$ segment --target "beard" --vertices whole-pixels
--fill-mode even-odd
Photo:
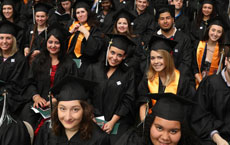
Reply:
[[[165,32],[169,32],[173,27],[173,23],[169,28],[161,28],[161,30]]]

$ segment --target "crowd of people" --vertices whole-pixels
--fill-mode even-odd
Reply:
[[[0,145],[72,145],[76,144],[85,145],[221,145],[230,145],[230,38],[229,1],[221,0],[1,0],[0,27]],[[35,110],[49,110],[49,117],[40,114]]]

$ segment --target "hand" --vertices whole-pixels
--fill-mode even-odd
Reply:
[[[37,94],[33,96],[33,100],[34,102],[33,107],[35,108],[39,108],[39,106],[44,107],[45,107],[46,102],[47,103],[45,99],[43,98],[38,94]]]
[[[32,62],[39,53],[40,55],[40,50],[34,50],[30,57],[29,62],[31,65],[32,63]]]
[[[50,101],[47,101],[45,105],[43,106],[46,107],[50,107]],[[53,97],[52,100],[52,104],[55,104],[57,101],[57,99]]]
[[[195,76],[196,80],[200,83],[202,79],[203,78],[201,78],[199,73],[196,73]]]
[[[24,48],[24,54],[26,57],[29,53],[30,52],[29,47],[25,47],[27,48]]]
[[[77,29],[82,25],[79,24],[74,25],[73,28],[68,32],[72,33],[74,33],[79,30]]]
[[[218,145],[229,145],[227,141],[221,137],[218,133],[215,133],[212,138],[214,142]]]
[[[88,40],[88,38],[90,34],[90,32],[85,28],[86,27],[82,25],[82,26],[79,27],[78,30],[79,31],[84,34],[85,39]]]
[[[109,134],[111,134],[109,133],[113,130],[114,124],[112,121],[110,121],[106,123],[102,129],[104,130],[102,131],[104,131]]]

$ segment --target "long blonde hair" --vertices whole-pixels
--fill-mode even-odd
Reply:
[[[12,56],[18,51],[17,43],[16,38],[12,35],[13,42],[12,45],[11,50],[9,55]],[[2,54],[2,50],[0,48],[0,56],[4,55]]]
[[[175,67],[173,57],[165,50],[157,50],[157,51],[163,58],[165,64],[165,68],[162,70],[166,75],[166,79],[164,83],[162,83],[166,86],[168,86],[173,80],[174,82],[175,76],[175,72],[174,74]],[[147,76],[148,80],[153,81],[156,74],[157,73],[150,64],[149,67],[147,74]]]

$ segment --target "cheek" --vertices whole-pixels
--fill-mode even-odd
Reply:
[[[152,142],[153,143],[154,143],[158,140],[160,136],[160,131],[159,133],[153,125],[150,130],[150,138]]]
[[[178,133],[174,135],[170,135],[172,136],[170,137],[173,143],[177,144],[180,140],[181,136],[181,132],[178,132]]]

